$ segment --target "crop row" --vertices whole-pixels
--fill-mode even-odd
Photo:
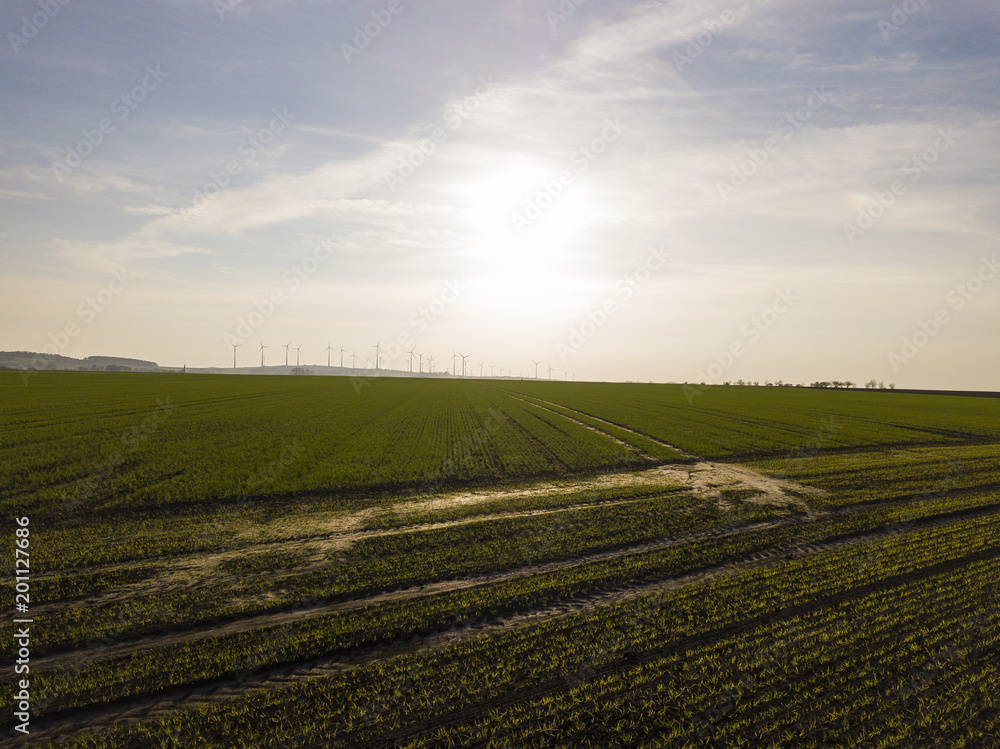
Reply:
[[[791,388],[700,387],[696,385],[643,385],[604,383],[558,383],[530,382],[505,383],[505,390],[536,397],[623,426],[700,456],[715,459],[765,457],[782,458],[846,447],[940,443],[1000,441],[1000,399],[856,391],[831,391]]]
[[[40,373],[26,389],[15,373],[0,373],[0,507],[12,512],[29,504],[34,520],[53,528],[99,518],[111,512],[124,516],[204,511],[214,501],[241,498],[273,507],[297,503],[303,495],[409,488],[421,490],[479,482],[642,464],[634,454],[605,436],[475,383],[426,380],[323,378],[216,378],[209,376],[146,375],[128,378],[99,373]]]
[[[685,494],[621,505],[584,509],[538,517],[493,520],[456,527],[374,538],[359,542],[339,564],[303,573],[279,573],[257,578],[247,568],[235,579],[224,569],[206,585],[170,589],[135,599],[68,609],[48,616],[50,625],[35,643],[38,654],[80,646],[87,641],[117,641],[167,629],[187,628],[220,619],[269,613],[316,600],[335,601],[467,574],[481,574],[590,553],[719,523],[748,522],[770,516],[770,507],[744,503],[746,514],[720,516],[714,508],[700,506]],[[745,533],[723,542],[701,542],[647,555],[629,555],[612,563],[607,581],[598,573],[592,584],[599,590],[618,575],[635,582],[746,556],[888,527],[898,532],[908,530],[922,519],[992,507],[1000,501],[1000,493],[943,497],[918,503],[872,509],[811,522]],[[72,587],[72,578],[60,582],[61,587]],[[258,571],[272,572],[274,565]],[[246,557],[248,565],[257,557]]]
[[[568,418],[576,420],[614,437],[660,461],[679,464],[692,463],[693,459],[685,456],[681,453],[657,441],[629,429],[624,429],[609,422],[556,404],[529,397],[529,402],[536,404],[539,408],[551,410]]]
[[[503,736],[520,746],[537,746],[555,727],[579,726],[580,732],[561,730],[561,740],[568,743],[586,738],[594,746],[668,738],[676,742],[699,739],[723,746],[766,746],[791,742],[796,746],[848,745],[847,737],[878,734],[874,722],[894,713],[910,714],[916,699],[960,676],[969,667],[996,657],[1000,646],[1000,598],[991,599],[1000,562],[994,559],[927,578],[922,578],[719,638],[708,638],[683,651],[673,648],[668,654],[603,674],[583,671],[569,689],[427,735],[407,746],[472,745],[485,736]]]
[[[233,678],[241,670],[268,668],[445,629],[465,621],[486,619],[551,605],[560,600],[652,582],[721,563],[743,555],[772,551],[802,538],[795,535],[796,525],[719,538],[580,566],[411,600],[374,605],[362,611],[327,615],[294,624],[261,629],[160,648],[150,648],[125,656],[93,660],[77,672],[70,688],[58,693],[58,705],[73,706],[114,696],[123,697],[206,681]],[[917,540],[945,559],[951,553],[961,555],[966,548],[950,541],[950,527],[903,536],[850,550],[855,569],[875,571]],[[960,536],[982,537],[982,527],[1000,528],[1000,519],[992,518],[959,525]],[[842,517],[807,529],[832,535],[844,532],[858,517]],[[48,674],[54,690],[66,687],[63,676]]]
[[[334,746],[388,745],[427,733],[439,724],[446,731],[474,721],[475,715],[502,716],[504,707],[553,698],[589,682],[601,686],[604,678],[674,678],[672,669],[656,669],[657,658],[690,652],[783,621],[837,607],[850,620],[874,615],[898,624],[901,646],[908,635],[906,621],[916,622],[914,636],[921,637],[921,629],[951,615],[947,607],[928,606],[923,591],[934,590],[944,602],[953,589],[963,589],[985,603],[992,592],[987,584],[997,575],[997,518],[964,522],[945,533],[938,529],[912,533],[899,545],[885,549],[878,564],[857,565],[856,549],[847,549],[699,583],[677,591],[649,595],[497,635],[470,639],[429,656],[402,657],[344,674],[250,696],[80,742],[79,746],[139,746],[156,741],[168,731],[180,731],[187,741],[216,747],[238,736],[236,746],[266,746],[303,739]],[[685,682],[679,691],[691,707],[707,705]],[[820,650],[818,667],[836,667],[834,653]],[[723,676],[713,685],[718,694],[732,693],[733,685]],[[635,724],[644,713],[635,709],[622,720]],[[993,639],[994,624],[982,628]],[[898,648],[882,651],[896,658]],[[929,611],[935,615],[929,620],[919,618]],[[914,658],[915,667],[927,661]],[[180,658],[176,669],[187,667]],[[503,732],[517,727],[500,725]]]
[[[47,615],[49,624],[33,643],[39,654],[75,647],[95,638],[109,639],[130,638],[165,629],[185,628],[221,619],[278,611],[320,597],[331,600],[368,595],[400,587],[498,572],[610,550],[727,523],[747,523],[773,517],[778,510],[768,505],[741,503],[738,511],[726,514],[714,503],[705,503],[687,494],[675,494],[608,506],[584,507],[545,515],[483,520],[452,527],[374,536],[356,541],[339,560],[318,569],[261,576],[221,575],[200,586],[150,594],[137,599],[65,608]]]
[[[752,464],[757,469],[828,490],[831,494],[813,499],[814,505],[831,507],[908,498],[922,501],[958,491],[987,487],[1000,488],[997,466],[1000,459],[1000,445],[978,445],[974,446],[925,446],[893,451],[868,451],[837,454],[817,454],[788,461],[763,461]]]
[[[219,378],[210,376],[144,375],[128,378],[105,373],[39,373],[25,389],[16,373],[0,372],[0,506],[11,513],[29,507],[36,521],[45,521],[49,529],[87,525],[113,512],[119,517],[158,517],[205,513],[218,502],[243,501],[256,511],[277,513],[323,493],[349,505],[361,493],[371,497],[382,491],[418,490],[642,464],[632,452],[590,429],[511,397],[480,381],[326,378]],[[526,382],[504,384],[506,390],[557,404],[570,415],[653,452],[657,449],[625,428],[712,459],[728,456],[786,458],[870,445],[956,445],[1000,440],[1000,399],[786,389],[708,388],[694,396],[682,386]],[[596,418],[624,427],[617,431]]]

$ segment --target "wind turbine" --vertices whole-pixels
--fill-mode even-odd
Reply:
[[[491,377],[495,376],[494,375],[494,370],[496,365],[491,364]]]
[[[419,358],[418,366],[419,368],[419,372],[422,373],[422,365],[424,354],[422,353],[418,353],[417,355]]]
[[[470,355],[464,355],[458,352],[458,356],[462,359],[463,363],[463,372],[462,376],[465,377],[466,375],[466,367],[467,359],[470,358]]]
[[[453,364],[453,376],[457,375],[456,374],[456,359],[458,358],[458,354],[453,350],[453,358],[452,356]]]
[[[480,369],[480,378],[484,377],[483,376],[483,369],[485,362],[481,362],[479,363]]]
[[[297,367],[300,366],[300,362],[301,346],[299,346],[294,349],[297,353],[296,364]]]
[[[331,358],[330,360],[332,349],[333,351],[332,346],[331,347],[329,340],[328,342],[328,346],[326,350],[328,354],[328,368],[330,368],[331,364]]]
[[[261,362],[262,369],[265,365],[264,350],[270,347],[263,345],[261,341],[259,341],[260,344]]]
[[[288,357],[290,346],[290,341],[289,343],[282,346],[286,349],[285,364],[286,368],[288,365]]]
[[[428,360],[429,358],[429,373],[433,374],[433,371],[434,359],[432,355],[429,355]]]
[[[553,369],[550,364],[548,367],[548,377],[551,381],[552,378],[552,375]]]
[[[409,372],[413,373],[412,372],[412,368],[413,358],[415,350],[415,348],[413,348],[407,352],[405,353],[408,353],[410,358],[409,361]]]
[[[535,379],[538,379],[538,365],[542,362],[540,361],[536,361],[532,360],[534,365],[535,365]]]
[[[346,350],[342,347],[340,347],[340,352],[339,350],[340,358],[340,366],[342,369],[344,365],[343,362],[344,354]]]
[[[237,367],[237,349],[243,344],[233,344],[234,352],[234,367],[233,365],[234,371]]]
[[[356,363],[357,355],[355,350],[352,354],[352,369],[356,368]]]
[[[381,351],[380,346],[380,340],[375,347],[376,353],[376,361],[375,359],[376,366],[376,370],[380,369],[380,355]]]

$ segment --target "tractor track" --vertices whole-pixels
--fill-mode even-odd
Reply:
[[[676,590],[714,578],[896,536],[908,530],[934,528],[1000,513],[1000,502],[992,505],[908,521],[900,527],[892,526],[758,553],[657,581],[586,594],[541,607],[467,623],[450,629],[355,649],[321,658],[284,664],[242,675],[239,679],[214,679],[182,688],[111,701],[92,708],[56,710],[42,716],[29,738],[14,740],[11,745],[26,745],[46,741],[59,743],[79,736],[228,700],[256,692],[323,678],[395,657],[438,650],[456,642],[521,627],[534,622],[570,616],[603,605],[665,591]],[[826,492],[790,481],[773,478],[741,466],[709,462],[643,434],[581,412],[582,416],[643,437],[697,461],[692,465],[666,465],[612,435],[552,409],[547,401],[532,402],[506,392],[511,397],[596,432],[661,465],[654,470],[665,481],[684,486],[701,496],[718,497],[725,488],[761,488],[764,498],[800,507],[805,514],[738,526],[721,526],[636,545],[496,573],[433,583],[332,603],[303,612],[282,611],[209,623],[180,631],[157,633],[123,642],[92,652],[90,657],[109,658],[181,642],[191,642],[363,608],[387,602],[418,598],[667,548],[709,538],[729,536],[792,524],[808,525],[818,519],[911,501],[917,497],[902,497],[859,505],[816,510],[802,497],[821,496]],[[804,614],[829,605],[914,580],[922,579],[973,561],[1000,556],[998,547],[961,557],[725,625],[704,634],[640,652],[594,667],[592,677],[619,672],[671,653],[747,631],[780,618]],[[565,689],[565,679],[560,676],[530,687],[414,722],[402,728],[351,745],[362,747],[387,746],[407,741],[427,731],[462,724],[487,711],[502,709]],[[565,508],[478,516],[457,521],[369,531],[353,528],[325,535],[325,542],[341,547],[367,535],[410,532],[502,517],[562,512]],[[79,658],[80,651],[65,651],[36,659],[32,665],[42,669],[58,669]],[[985,490],[981,488],[949,490],[934,496],[958,495]],[[288,541],[274,540],[262,545],[288,549]],[[413,501],[399,506],[413,508]]]
[[[27,745],[42,741],[65,741],[84,732],[93,732],[166,715],[203,705],[218,703],[250,693],[330,676],[394,657],[436,650],[465,639],[509,630],[535,622],[566,617],[601,606],[646,595],[681,589],[707,580],[781,562],[790,558],[802,558],[900,535],[891,527],[836,539],[781,548],[650,583],[582,595],[536,609],[475,621],[443,631],[400,639],[384,644],[354,649],[344,653],[263,669],[236,679],[221,679],[154,694],[112,701],[95,708],[56,711],[42,717],[29,740],[15,741],[13,745]],[[683,649],[755,627],[776,617],[793,616],[877,589],[951,569],[968,562],[1000,556],[1000,549],[990,549],[956,560],[950,560],[916,571],[842,592],[819,603],[793,607],[719,630],[714,636],[681,642],[672,647]],[[542,687],[511,695],[495,704],[478,705],[470,710],[496,709],[547,694],[554,689],[565,686],[565,679],[559,678]],[[946,527],[957,522],[1000,513],[1000,506],[969,511],[956,517],[931,519],[919,524],[921,529]],[[635,665],[669,651],[656,648],[644,656],[605,667],[608,673]],[[466,711],[443,722],[413,730],[420,732],[461,722]],[[394,742],[413,737],[409,732],[402,736],[383,736],[378,740]],[[362,743],[356,746],[386,746]]]

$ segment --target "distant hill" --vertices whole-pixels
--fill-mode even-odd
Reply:
[[[53,370],[133,371],[148,371],[160,369],[156,362],[121,357],[99,356],[90,356],[83,359],[77,359],[61,355],[19,351],[17,352],[0,352],[0,367],[14,369]]]

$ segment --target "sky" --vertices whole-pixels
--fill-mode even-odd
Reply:
[[[411,349],[440,372],[465,353],[469,374],[512,373],[561,379],[675,382],[877,380],[903,388],[1000,389],[1000,85],[1000,8],[994,0],[687,0],[673,2],[501,0],[495,2],[286,0],[10,0],[0,11],[0,259],[0,350],[136,357],[168,366],[231,366],[235,344],[240,365],[284,362],[286,344],[301,348],[301,364],[371,363],[380,342],[383,367],[408,369]]]

